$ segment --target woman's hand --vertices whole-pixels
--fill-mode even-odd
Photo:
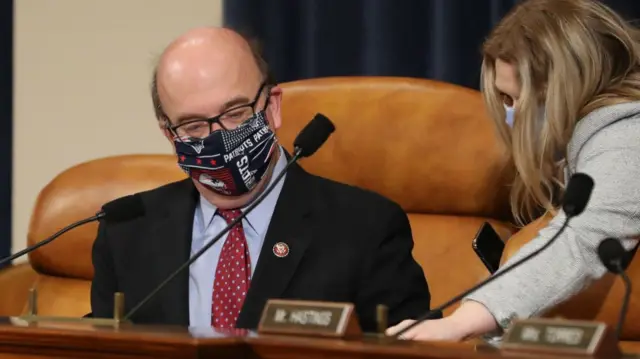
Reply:
[[[443,319],[433,320],[428,320],[419,324],[401,335],[398,339],[432,341],[460,341],[465,339],[466,333],[462,327],[448,317]],[[415,320],[405,320],[395,326],[388,328],[386,332],[389,335],[394,335],[403,329],[415,322]]]
[[[454,313],[449,316],[442,319],[430,320],[423,322],[401,335],[400,339],[432,341],[461,341],[493,331],[498,328],[494,318],[485,306],[479,303],[472,301],[465,301]],[[415,320],[405,320],[394,326],[387,329],[387,335],[394,335],[403,329],[415,322]]]

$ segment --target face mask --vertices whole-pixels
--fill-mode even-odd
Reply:
[[[513,128],[514,124],[514,120],[515,108],[514,106],[509,106],[505,104],[503,104],[505,111],[506,115],[505,117],[505,121],[509,127]],[[545,113],[545,108],[542,104],[537,111],[539,111],[538,122],[538,131],[542,131],[541,130],[546,118]]]
[[[505,121],[509,127],[513,128],[514,124],[514,119],[515,107],[513,106],[508,106],[505,104],[503,104],[505,109],[506,114]]]
[[[204,139],[174,139],[179,166],[192,178],[219,194],[230,196],[238,196],[251,191],[262,179],[265,175],[276,147],[277,141],[273,132],[269,127],[265,112],[261,111],[233,130],[216,130]]]

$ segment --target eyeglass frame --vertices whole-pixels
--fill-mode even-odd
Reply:
[[[233,130],[225,127],[220,120],[227,113],[246,107],[250,107],[252,109],[254,116],[257,112],[255,108],[263,92],[266,88],[268,91],[262,111],[266,109],[269,103],[271,89],[276,85],[268,85],[268,81],[263,81],[260,86],[253,101],[249,103],[241,105],[228,109],[217,115],[206,119],[197,119],[186,121],[176,125],[171,125],[170,119],[167,118],[167,125],[165,128],[171,132],[176,138],[180,137],[177,132],[177,128],[196,122],[207,122],[209,127],[209,132],[208,136],[215,132],[212,128],[216,123],[220,126],[219,130],[228,131]],[[244,122],[239,124],[236,128],[241,126]]]

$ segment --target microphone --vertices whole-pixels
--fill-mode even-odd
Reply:
[[[173,272],[125,315],[123,319],[128,320],[142,307],[172,280],[179,274],[187,268],[206,252],[212,246],[231,230],[235,225],[241,221],[259,204],[263,201],[281,180],[291,165],[298,161],[300,158],[307,157],[315,153],[335,130],[333,123],[324,115],[317,113],[311,121],[303,128],[294,141],[294,151],[292,156],[282,170],[275,178],[272,184],[266,188],[264,192],[257,196],[253,200],[240,215],[232,221],[219,233],[190,258]]]
[[[616,334],[616,338],[619,339],[628,309],[628,307],[632,290],[632,283],[625,271],[630,262],[629,253],[626,251],[618,240],[614,238],[607,238],[600,243],[598,247],[598,255],[601,261],[608,270],[615,274],[620,275],[623,280],[625,288],[625,292],[615,332]]]
[[[294,146],[295,152],[299,152],[299,157],[308,157],[312,155],[321,147],[331,134],[335,131],[335,127],[331,121],[325,116],[319,113],[317,113],[310,123],[305,126],[294,140]]]
[[[140,196],[138,194],[130,195],[116,199],[103,205],[101,210],[94,215],[71,224],[65,227],[46,239],[22,250],[10,256],[0,260],[0,267],[6,263],[8,263],[41,247],[51,242],[60,236],[69,231],[84,224],[103,219],[108,222],[113,222],[113,223],[125,221],[142,216],[145,212]]]
[[[582,213],[588,203],[594,184],[593,179],[589,176],[583,173],[576,173],[570,179],[564,195],[562,208],[566,215],[566,219],[558,231],[548,242],[538,249],[526,256],[515,262],[501,271],[496,272],[495,274],[455,297],[435,309],[431,310],[420,317],[413,323],[396,333],[394,337],[398,338],[412,328],[429,319],[434,315],[448,308],[470,294],[490,283],[523,264],[549,247],[564,231],[572,218]]]

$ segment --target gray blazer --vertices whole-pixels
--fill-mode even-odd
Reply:
[[[572,219],[567,229],[549,248],[521,266],[469,296],[464,300],[474,300],[485,305],[502,328],[506,328],[513,319],[537,316],[578,293],[607,272],[597,256],[598,243],[608,237],[621,238],[626,249],[632,249],[638,241],[631,239],[640,236],[640,101],[605,107],[592,112],[578,122],[567,149],[567,180],[571,174],[578,172],[586,173],[593,178],[595,184],[589,203],[582,214]],[[557,232],[566,218],[561,210],[539,234],[508,261],[507,265],[539,248]]]

